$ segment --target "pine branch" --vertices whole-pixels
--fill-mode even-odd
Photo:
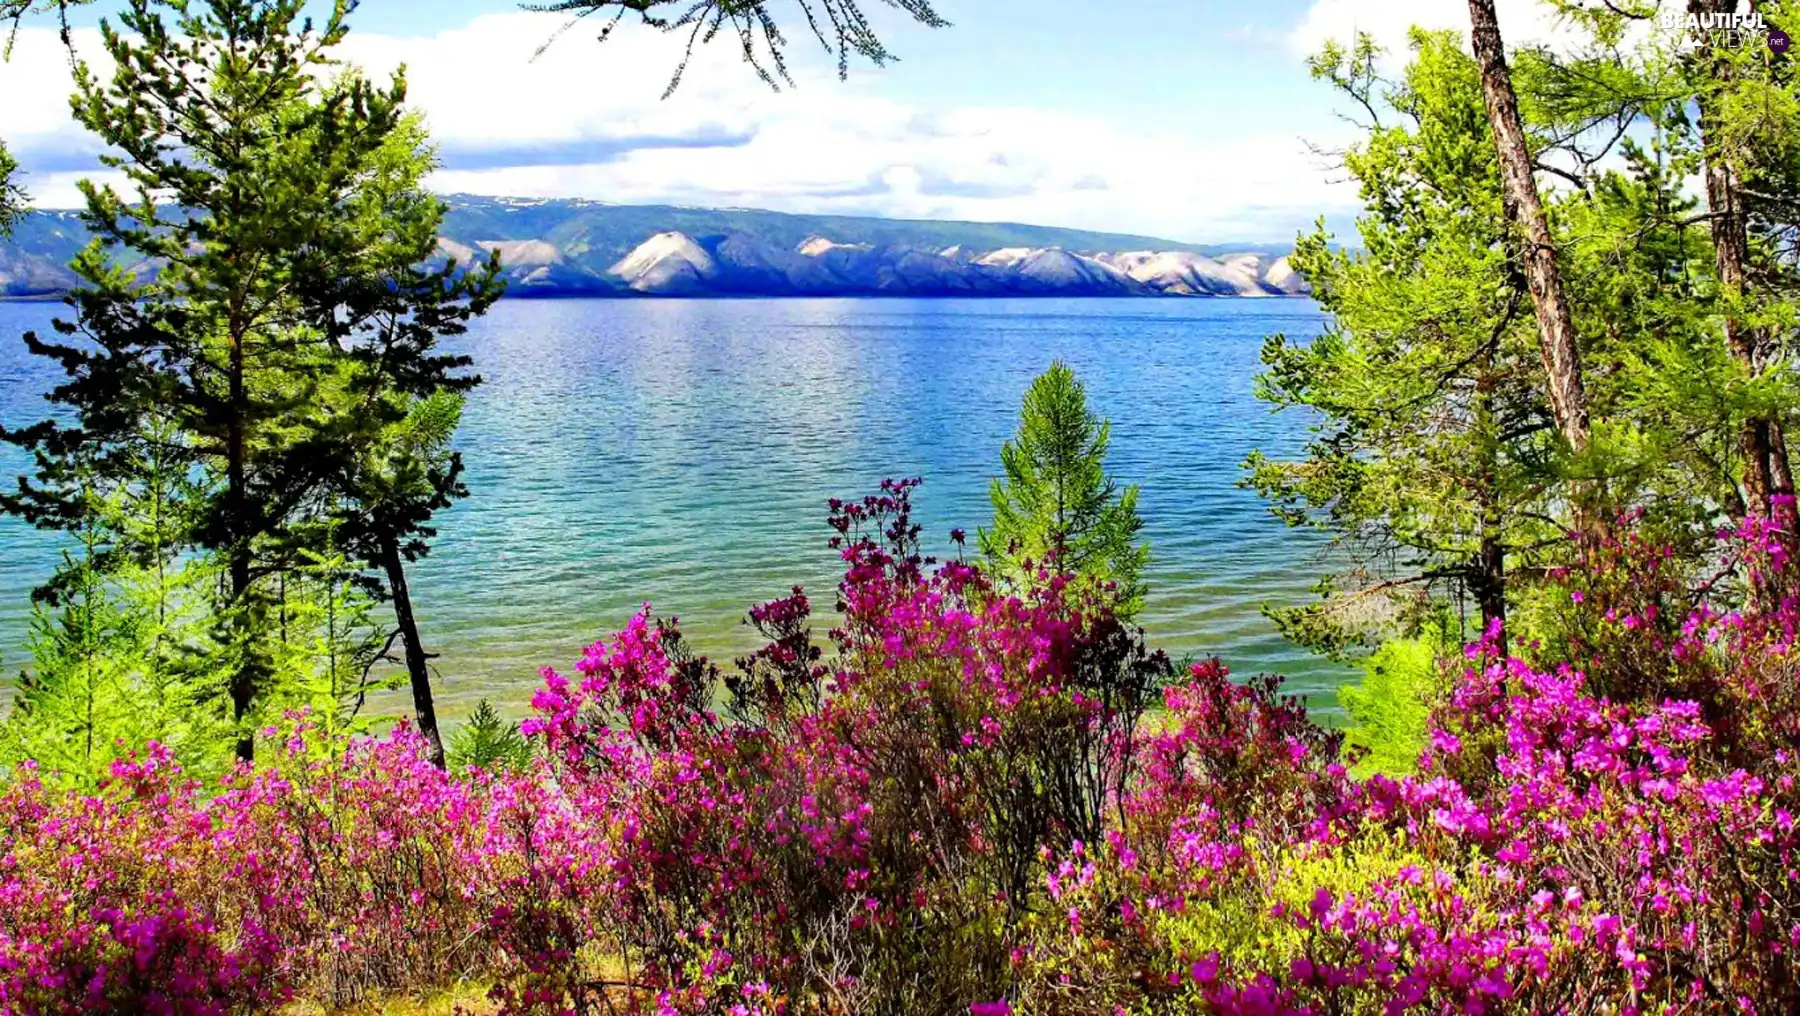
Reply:
[[[539,49],[540,54],[571,28],[590,16],[611,14],[597,37],[604,43],[627,15],[636,15],[640,23],[664,32],[687,32],[681,58],[664,93],[665,98],[676,91],[697,47],[726,36],[735,38],[744,59],[760,80],[775,90],[794,83],[787,64],[787,40],[773,11],[775,0],[558,0],[554,2],[521,4],[524,10],[569,15],[569,21]],[[851,58],[860,57],[880,68],[897,59],[883,44],[861,7],[864,0],[787,0],[798,7],[801,18],[825,52],[836,59],[839,78],[847,77]],[[881,0],[930,28],[946,27],[949,23],[936,13],[930,0]],[[680,4],[687,4],[679,13],[662,13]]]

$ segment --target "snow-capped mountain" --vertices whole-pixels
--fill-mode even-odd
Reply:
[[[1209,296],[1251,296],[1298,295],[1306,292],[1304,281],[1292,270],[1287,257],[1275,258],[1253,253],[1228,255],[1218,258],[1190,252],[1170,251],[1134,251],[1117,254],[1101,254],[1098,259],[1163,295]]]
[[[675,231],[651,237],[610,268],[606,275],[631,292],[652,295],[794,295],[1231,296],[1275,296],[1304,294],[1305,285],[1285,259],[1250,253],[1215,258],[1192,252],[1077,253],[1060,248],[1006,247],[983,253],[961,245],[935,250],[904,244],[876,245],[840,243],[822,236],[811,236],[792,249],[783,249],[743,233],[697,239]]]
[[[516,199],[448,195],[437,257],[465,264],[498,253],[512,296],[607,295],[982,295],[1255,296],[1305,293],[1305,284],[1288,266],[1283,245],[1195,245],[1149,237],[1007,223],[985,223],[792,214],[757,210],[615,205],[570,199]],[[22,218],[10,239],[0,238],[0,297],[55,297],[77,282],[67,264],[90,238],[78,214],[39,210]],[[155,265],[126,265],[148,275]]]

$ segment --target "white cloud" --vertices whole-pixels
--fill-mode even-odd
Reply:
[[[127,181],[122,173],[108,170],[28,173],[19,181],[24,187],[31,203],[37,207],[59,209],[82,208],[84,200],[78,185],[81,180],[86,179],[104,185],[110,185],[127,194]]]
[[[759,83],[724,43],[698,53],[673,99],[660,98],[679,57],[680,40],[648,31],[621,32],[602,46],[578,28],[534,61],[533,54],[557,26],[556,18],[506,13],[481,16],[466,26],[416,38],[352,33],[343,55],[377,74],[405,64],[411,101],[424,112],[448,164],[432,181],[441,190],[522,196],[578,196],[621,202],[767,207],[785,210],[1021,221],[1144,233],[1187,240],[1286,239],[1319,214],[1344,212],[1355,199],[1294,135],[1281,133],[1215,138],[1196,120],[1164,133],[1132,132],[1100,118],[1048,109],[982,107],[918,108],[877,93],[879,74],[865,73],[845,83],[797,44],[799,88],[773,93]],[[51,32],[22,32],[13,64],[0,65],[0,94],[59,96],[69,87],[66,61]],[[88,144],[57,101],[54,113],[0,102],[0,135],[25,155],[82,153]],[[68,204],[73,176],[43,174],[28,181],[41,205]]]
[[[74,207],[81,201],[74,182],[85,174],[74,171],[93,164],[100,145],[72,118],[68,97],[74,88],[69,54],[53,30],[26,29],[19,32],[10,58],[0,64],[0,138],[28,169],[20,180],[36,203],[50,207]],[[89,60],[104,59],[97,31],[76,29],[71,36],[78,52]]]

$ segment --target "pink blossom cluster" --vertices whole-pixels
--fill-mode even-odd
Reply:
[[[604,858],[607,840],[582,824],[553,785],[528,778],[452,777],[430,764],[426,742],[407,728],[329,754],[314,748],[304,717],[295,717],[283,754],[260,769],[239,769],[214,786],[189,780],[159,745],[113,765],[110,777],[92,792],[53,789],[27,766],[0,792],[0,1014],[149,1013],[187,1016],[272,1011],[299,992],[329,1004],[345,1004],[378,993],[452,981],[468,972],[502,972],[515,962],[501,915],[511,899],[548,894]]]

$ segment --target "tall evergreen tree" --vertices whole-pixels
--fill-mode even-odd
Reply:
[[[1359,182],[1366,211],[1358,221],[1360,250],[1335,249],[1323,228],[1301,239],[1295,258],[1331,319],[1324,334],[1302,345],[1277,334],[1265,344],[1258,396],[1279,408],[1306,407],[1320,414],[1304,456],[1290,461],[1252,454],[1246,479],[1287,523],[1330,533],[1347,571],[1321,584],[1325,599],[1310,606],[1272,608],[1271,615],[1293,639],[1324,652],[1343,651],[1390,625],[1429,614],[1413,609],[1437,590],[1472,602],[1484,626],[1505,622],[1509,573],[1561,538],[1558,506],[1568,495],[1553,467],[1556,423],[1546,398],[1526,279],[1508,250],[1509,227],[1501,175],[1484,108],[1480,70],[1450,34],[1414,33],[1414,59],[1399,83],[1379,81],[1374,44],[1364,37],[1350,51],[1333,46],[1314,62],[1315,71],[1373,115],[1366,141],[1344,153],[1345,168]]]
[[[1493,0],[1469,0],[1471,27],[1470,40],[1481,75],[1483,94],[1500,166],[1506,209],[1523,237],[1515,246],[1537,314],[1547,393],[1561,435],[1577,455],[1587,451],[1590,422],[1573,313],[1563,284],[1555,245],[1536,181],[1536,169],[1508,65]]]
[[[1144,525],[1137,513],[1138,486],[1120,487],[1105,471],[1111,423],[1098,419],[1088,406],[1084,386],[1063,362],[1057,361],[1034,381],[1024,396],[1017,437],[1003,446],[1001,457],[1005,477],[993,479],[989,495],[995,511],[993,528],[979,532],[979,546],[1003,575],[1027,566],[1047,567],[1059,574],[1083,576],[1114,584],[1121,611],[1130,614],[1141,608],[1144,592],[1141,576],[1149,556],[1148,547],[1137,539]]]
[[[497,294],[491,273],[415,267],[432,253],[441,206],[418,186],[430,163],[417,124],[405,111],[403,77],[379,88],[330,57],[345,35],[349,0],[337,0],[318,25],[302,17],[303,0],[131,0],[116,27],[103,21],[102,38],[114,67],[108,80],[78,65],[74,115],[107,146],[106,161],[130,183],[130,200],[109,187],[84,184],[84,220],[97,239],[73,263],[84,284],[69,297],[75,318],[55,325],[66,342],[26,336],[31,351],[54,360],[69,378],[48,396],[67,415],[3,435],[33,452],[38,471],[0,504],[44,527],[76,529],[88,514],[77,494],[78,462],[106,479],[130,482],[131,448],[143,433],[165,425],[180,433],[185,464],[209,481],[196,493],[192,545],[220,559],[224,591],[217,605],[219,658],[242,759],[253,756],[254,711],[271,682],[278,581],[325,548],[331,499],[365,443],[392,423],[395,398],[474,384],[459,373],[468,360],[435,352],[436,337],[455,332]],[[113,266],[107,252],[117,246],[157,263],[161,271],[145,279]]]
[[[1308,645],[1338,650],[1392,625],[1367,626],[1368,617],[1396,620],[1394,610],[1361,611],[1378,594],[1410,589],[1467,594],[1485,623],[1501,622],[1543,572],[1565,562],[1583,493],[1603,489],[1607,507],[1642,512],[1645,525],[1697,564],[1712,550],[1719,525],[1784,503],[1777,497],[1756,508],[1754,461],[1743,438],[1758,415],[1770,422],[1766,473],[1780,472],[1771,449],[1797,404],[1791,322],[1800,319],[1800,259],[1793,246],[1794,174],[1792,62],[1775,59],[1761,42],[1728,47],[1735,85],[1711,136],[1695,120],[1695,96],[1720,86],[1693,50],[1671,47],[1667,38],[1626,29],[1656,13],[1653,3],[1597,5],[1551,0],[1589,35],[1580,53],[1522,49],[1498,66],[1471,58],[1454,35],[1414,34],[1415,57],[1400,82],[1380,81],[1372,43],[1329,48],[1315,68],[1378,120],[1344,159],[1365,200],[1358,251],[1332,251],[1323,233],[1303,239],[1295,259],[1333,319],[1325,335],[1304,345],[1277,337],[1267,346],[1260,394],[1279,406],[1304,406],[1323,413],[1307,455],[1287,462],[1253,455],[1249,480],[1286,520],[1332,532],[1351,567],[1325,583],[1326,601],[1276,616]],[[1500,165],[1490,86],[1496,69],[1509,78],[1530,171],[1562,184],[1539,190],[1544,212],[1529,246],[1551,246],[1568,319],[1553,330],[1575,336],[1591,446],[1577,457],[1555,400],[1557,361],[1518,310],[1534,286],[1518,245],[1517,171]],[[1721,213],[1692,194],[1714,152],[1729,140],[1744,199],[1750,257],[1742,288],[1725,284],[1712,237]],[[1734,316],[1758,335],[1758,358],[1747,365],[1728,336]],[[1402,596],[1402,622],[1432,615],[1431,602]],[[1794,4],[1766,8],[1778,26]]]
[[[350,269],[315,273],[307,301],[323,309],[323,328],[341,365],[350,410],[332,474],[329,516],[346,553],[379,576],[370,585],[391,603],[418,726],[431,743],[433,760],[442,766],[445,756],[430,683],[429,662],[405,568],[428,553],[434,513],[466,495],[460,456],[449,448],[461,416],[462,395],[480,382],[465,371],[469,358],[437,352],[438,340],[465,332],[468,320],[485,312],[504,291],[496,254],[484,268],[459,275],[455,264],[428,268],[446,210],[442,202],[422,189],[421,180],[432,164],[417,120],[401,123],[385,158],[352,203],[358,228],[346,234],[346,248],[328,261]]]

